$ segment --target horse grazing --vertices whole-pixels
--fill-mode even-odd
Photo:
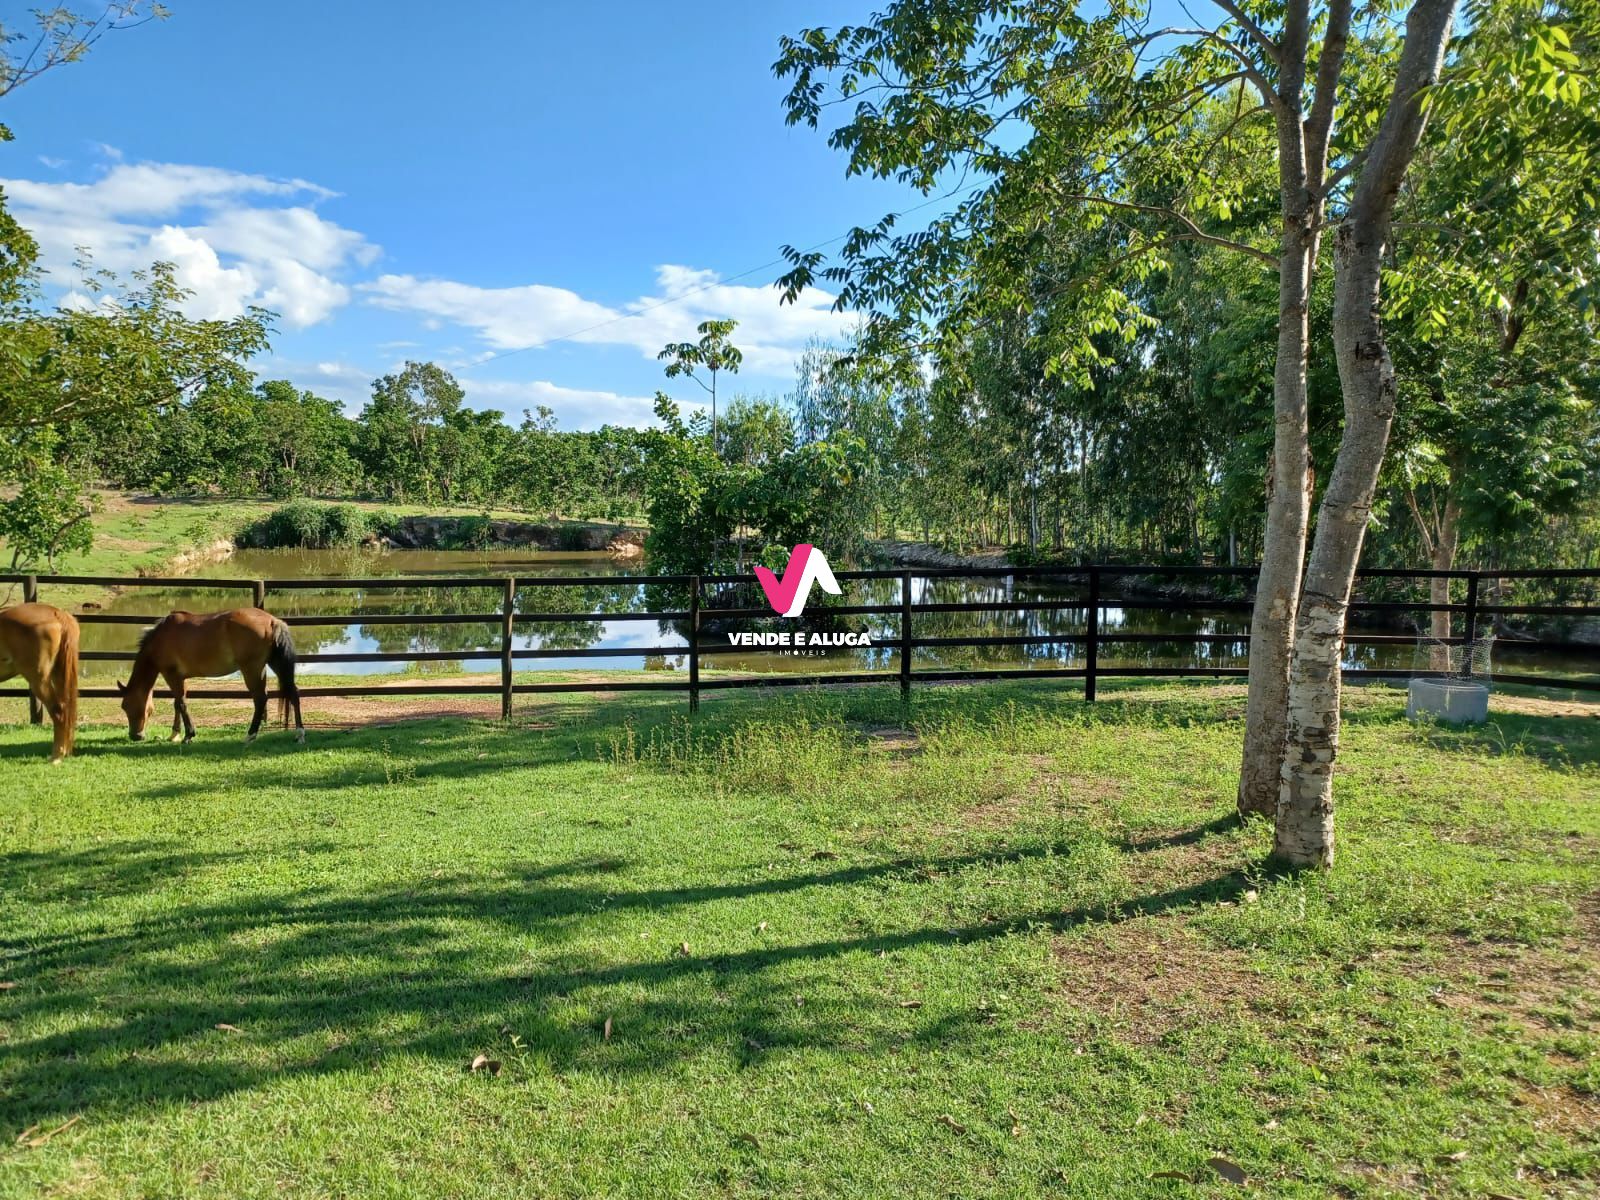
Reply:
[[[79,624],[71,614],[46,604],[27,603],[0,610],[0,682],[20,674],[27,680],[31,692],[51,718],[54,730],[51,763],[59,763],[73,751],[77,718],[78,690]]]
[[[117,683],[132,740],[139,741],[154,710],[153,691],[159,675],[174,694],[175,709],[171,741],[194,739],[196,733],[185,698],[188,678],[224,676],[239,671],[254,702],[254,716],[245,742],[254,741],[267,709],[266,669],[270,668],[279,680],[284,727],[292,704],[299,742],[305,742],[299,695],[294,679],[295,653],[289,628],[281,620],[258,608],[243,608],[210,614],[175,611],[144,633],[128,684]]]

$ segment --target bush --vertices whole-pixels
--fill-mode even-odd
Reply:
[[[321,503],[307,500],[295,500],[275,510],[243,531],[240,540],[249,545],[265,548],[292,548],[325,549],[351,548],[361,545],[368,536],[383,531],[393,522],[386,514],[367,514],[354,505]]]
[[[352,504],[337,504],[326,507],[323,533],[324,545],[331,548],[359,547],[371,531],[371,522],[367,514]]]

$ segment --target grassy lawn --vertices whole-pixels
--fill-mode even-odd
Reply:
[[[85,729],[77,761],[47,769],[41,730],[0,729],[0,1196],[1187,1196],[1237,1193],[1208,1160],[1243,1169],[1254,1195],[1594,1196],[1600,1188],[1600,721],[1578,709],[1502,712],[1470,732],[1409,725],[1393,690],[1353,691],[1341,775],[1341,861],[1326,878],[1263,878],[1267,834],[1229,819],[1243,704],[1237,688],[1112,688],[1090,709],[1073,689],[1018,686],[926,690],[905,715],[890,690],[718,697],[690,724],[680,701],[586,698],[520,707],[514,726],[456,718],[312,732],[305,750],[277,729],[247,750],[238,726],[205,728],[194,745],[131,744],[110,724]]]

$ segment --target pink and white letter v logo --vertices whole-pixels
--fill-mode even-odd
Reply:
[[[823,553],[810,544],[802,543],[794,547],[781,580],[770,569],[757,565],[754,570],[774,611],[785,617],[794,617],[801,614],[814,582],[818,583],[827,594],[840,595],[840,588]]]

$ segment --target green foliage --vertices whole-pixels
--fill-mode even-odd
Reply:
[[[370,513],[350,504],[330,504],[307,500],[296,500],[274,510],[241,531],[240,540],[248,545],[264,548],[340,549],[359,546],[369,538],[384,533],[393,522],[382,514]]]
[[[657,358],[668,363],[664,373],[670,378],[685,376],[694,380],[709,394],[711,402],[711,438],[714,446],[719,444],[717,413],[717,384],[720,371],[737,374],[742,362],[742,353],[729,339],[737,324],[733,319],[703,321],[696,329],[701,336],[698,342],[685,342],[666,345]],[[702,379],[699,371],[704,371],[709,379]]]
[[[0,500],[0,548],[10,550],[10,569],[56,568],[58,555],[87,552],[93,544],[92,506],[83,494],[84,482],[53,458],[54,432],[44,429],[0,447],[0,478],[13,480],[10,494]]]
[[[486,514],[460,517],[453,522],[447,537],[443,541],[442,548],[456,550],[482,550],[491,546],[493,542],[492,520]]]
[[[158,263],[121,281],[103,272],[87,274],[77,288],[97,303],[49,311],[17,304],[0,322],[0,427],[17,430],[80,422],[115,423],[146,410],[176,404],[216,386],[235,386],[249,379],[242,363],[267,347],[273,314],[258,308],[231,320],[191,320],[181,310],[189,294],[176,283],[172,264]]]
[[[745,569],[748,549],[754,558],[781,569],[794,543],[816,544],[835,561],[850,562],[861,557],[872,504],[870,493],[860,485],[867,468],[866,445],[852,435],[843,433],[836,442],[811,442],[772,453],[788,439],[778,437],[753,461],[729,461],[710,447],[708,439],[690,433],[670,404],[661,409],[668,431],[653,434],[649,454],[648,549],[653,570],[671,575]],[[770,412],[759,419],[768,425]]]

